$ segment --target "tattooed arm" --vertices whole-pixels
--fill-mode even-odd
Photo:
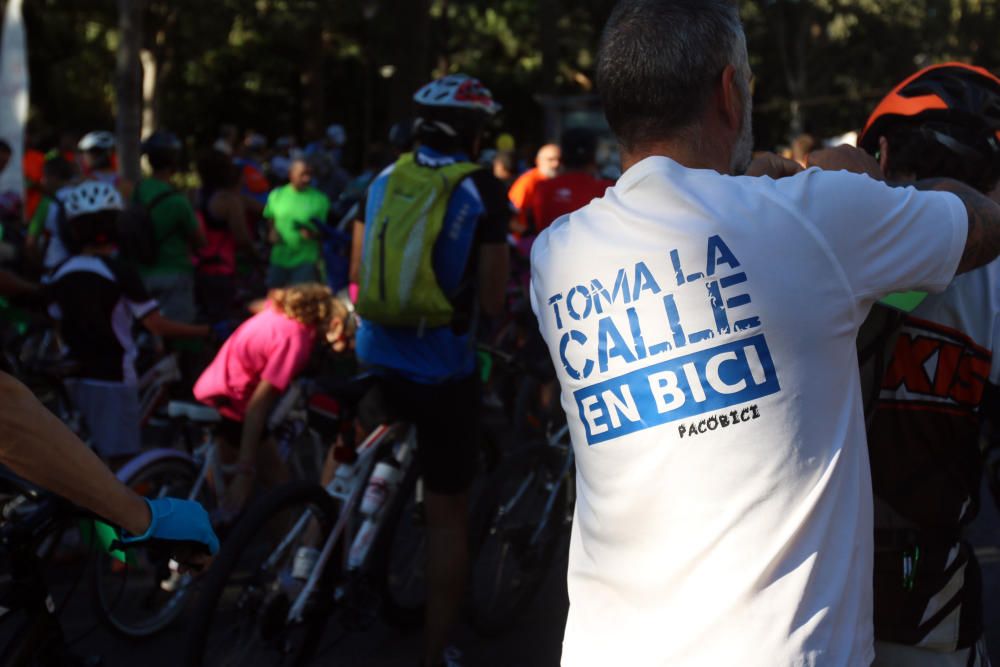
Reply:
[[[973,188],[955,180],[942,178],[933,178],[920,181],[915,184],[918,189],[950,192],[958,196],[964,203],[968,212],[968,235],[964,252],[957,270],[957,275],[987,264],[1000,255],[1000,205]]]

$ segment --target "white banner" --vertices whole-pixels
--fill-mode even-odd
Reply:
[[[0,175],[0,193],[13,191],[24,201],[24,178],[21,166],[24,149],[24,139],[28,110],[29,82],[26,42],[22,13],[22,0],[7,0],[0,45],[0,137],[11,146],[12,152],[10,162]]]

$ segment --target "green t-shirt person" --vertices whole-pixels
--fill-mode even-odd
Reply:
[[[45,229],[45,223],[48,217],[50,206],[54,205],[51,197],[44,194],[35,210],[35,211],[28,224],[27,235],[32,238],[37,238],[41,236]]]
[[[304,238],[299,227],[303,225],[315,230],[314,220],[325,222],[330,209],[330,202],[326,195],[307,184],[302,188],[297,188],[294,182],[273,190],[268,197],[263,216],[273,222],[278,239],[271,251],[270,262],[273,266],[289,269],[303,265],[316,263],[320,256],[320,246],[317,240]]]
[[[162,200],[149,212],[155,228],[155,236],[158,241],[156,262],[149,266],[142,265],[138,267],[143,276],[171,275],[181,273],[193,273],[194,269],[191,258],[191,242],[198,236],[199,224],[188,198],[178,191],[177,193]],[[156,178],[147,178],[140,181],[133,196],[140,204],[147,205],[163,193],[172,189],[168,183]]]

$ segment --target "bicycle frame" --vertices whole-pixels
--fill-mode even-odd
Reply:
[[[568,444],[565,458],[558,477],[548,495],[541,519],[532,534],[530,543],[534,544],[542,535],[551,517],[551,512],[560,491],[574,463],[574,456],[572,445]],[[548,441],[548,446],[554,448],[560,447],[559,443],[568,433],[568,425],[564,425],[551,436]],[[520,496],[524,490],[523,486],[516,495]]]
[[[377,454],[385,444],[393,441],[393,436],[402,425],[382,425],[375,429],[357,448],[358,459],[350,464],[342,464],[343,469],[324,487],[328,494],[341,501],[341,509],[337,520],[326,540],[311,574],[289,610],[287,620],[291,623],[301,621],[308,599],[317,585],[337,545],[354,516],[377,460]],[[310,518],[307,511],[266,561],[263,567],[269,568],[275,565],[290,545],[307,526]],[[406,433],[401,442],[401,451],[412,454],[404,462],[408,466],[413,464],[412,452],[415,445],[415,429],[406,426]],[[385,509],[393,503],[399,490],[397,485],[385,500],[376,518],[373,534],[377,535],[387,514]],[[363,570],[371,551],[368,550],[364,560],[347,571]],[[344,554],[345,558],[361,535],[356,533],[348,550]]]
[[[571,444],[566,444],[567,451],[559,474],[548,493],[545,504],[540,516],[540,520],[533,531],[529,540],[529,544],[535,544],[544,533],[551,518],[553,508],[564,483],[568,482],[568,475],[574,464],[574,456]],[[509,513],[511,508],[517,505],[531,483],[530,478],[522,481],[517,490],[506,503],[498,509],[498,519]],[[561,448],[560,442],[568,435],[568,425],[564,425],[547,439],[546,448]]]
[[[140,424],[146,424],[164,396],[168,385],[181,380],[181,373],[176,352],[166,356],[141,375],[137,384],[139,393],[140,411]]]
[[[193,455],[180,450],[168,448],[158,448],[144,452],[130,460],[117,471],[116,475],[123,483],[127,483],[142,469],[152,464],[167,460],[178,460],[189,464],[199,471],[187,497],[190,500],[197,500],[210,474],[212,474],[215,486],[215,494],[221,498],[225,491],[224,475],[234,471],[236,467],[223,464],[218,454],[218,447],[213,437],[209,437],[204,443],[195,449]]]

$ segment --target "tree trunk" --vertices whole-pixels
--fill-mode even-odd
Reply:
[[[140,178],[140,136],[142,124],[142,67],[140,57],[143,24],[143,14],[147,0],[118,0],[119,26],[120,38],[117,55],[116,79],[117,115],[116,127],[117,132],[119,167],[121,175],[128,181],[134,183]]]
[[[157,91],[159,78],[159,72],[158,63],[155,55],[151,50],[143,49],[140,54],[142,69],[142,113],[141,136],[147,137],[159,127]]]
[[[790,116],[789,127],[790,139],[793,139],[804,131],[805,119],[801,103],[805,98],[807,92],[808,78],[807,62],[810,15],[808,7],[799,6],[799,3],[777,2],[772,7],[772,15],[789,97],[789,110]]]

